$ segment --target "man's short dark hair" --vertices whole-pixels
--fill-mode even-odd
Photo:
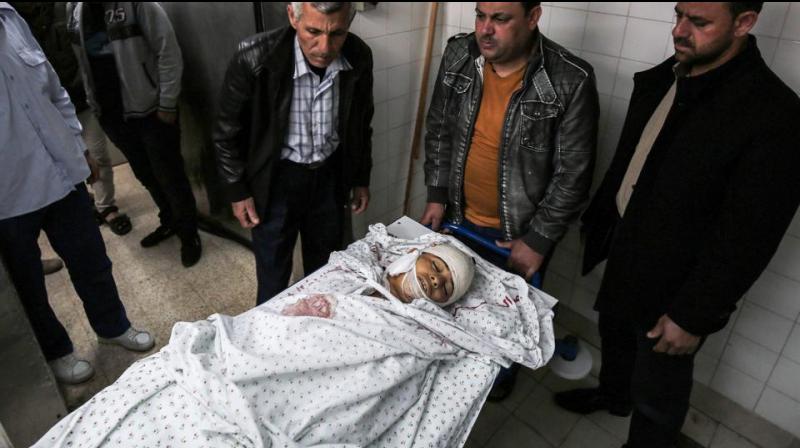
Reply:
[[[759,14],[763,6],[764,2],[727,2],[728,6],[734,18],[738,17],[742,13],[749,11],[753,11]]]
[[[541,2],[521,2],[522,5],[524,9],[526,17],[535,7],[536,7],[540,6]]]

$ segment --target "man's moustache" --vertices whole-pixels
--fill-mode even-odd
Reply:
[[[693,48],[693,46],[688,40],[682,39],[673,39],[674,45],[679,45],[691,48]]]

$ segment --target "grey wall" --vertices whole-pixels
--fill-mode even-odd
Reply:
[[[40,349],[17,294],[8,276],[4,263],[0,258],[0,398],[0,420],[10,442],[19,447],[31,445],[62,417],[67,414],[64,403],[51,372]],[[0,447],[8,442],[0,431]]]

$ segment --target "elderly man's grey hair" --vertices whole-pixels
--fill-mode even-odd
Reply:
[[[344,8],[348,8],[348,23],[351,23],[356,13],[355,3],[351,2],[291,2],[294,13],[295,20],[300,21],[303,9],[302,7],[303,3],[308,3],[317,10],[325,14],[329,14],[337,12]]]

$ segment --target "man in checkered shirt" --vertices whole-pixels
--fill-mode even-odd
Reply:
[[[369,178],[371,167],[371,122],[374,109],[373,96],[372,52],[362,40],[348,31],[355,13],[353,3],[315,2],[293,2],[286,6],[291,26],[252,36],[241,43],[228,68],[222,91],[220,108],[213,135],[220,174],[236,217],[244,228],[251,229],[258,281],[257,305],[263,303],[286,287],[291,273],[293,249],[298,233],[302,238],[304,272],[309,273],[326,263],[331,252],[342,248],[347,202],[353,213],[362,214],[369,202]]]

